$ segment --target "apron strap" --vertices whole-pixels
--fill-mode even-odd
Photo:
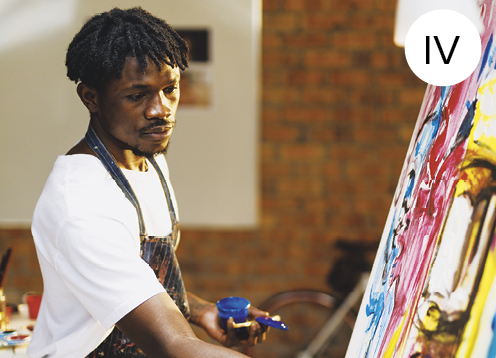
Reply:
[[[129,182],[121,170],[118,166],[116,161],[112,154],[100,139],[90,124],[85,135],[85,139],[90,147],[95,153],[109,173],[135,208],[137,212],[141,238],[147,236],[143,215],[137,197],[132,188]],[[180,239],[180,232],[179,223],[169,187],[166,179],[160,167],[154,158],[149,159],[156,171],[158,175],[162,185],[168,206],[172,227],[172,235],[174,247],[176,248]]]
[[[175,249],[179,243],[180,237],[180,226],[170,191],[166,178],[165,178],[161,169],[155,159],[155,158],[148,159],[152,164],[155,169],[156,170],[161,182],[166,198],[169,210],[170,217],[172,225],[172,236],[174,248]]]
[[[135,208],[137,212],[140,232],[140,238],[147,235],[142,212],[139,203],[135,194],[127,179],[116,163],[116,161],[112,154],[99,138],[90,124],[85,135],[86,142],[95,153],[116,183],[121,189],[125,195]]]
[[[132,188],[129,182],[121,170],[118,166],[116,161],[112,154],[100,139],[90,124],[84,138],[92,150],[93,150],[104,166],[128,199],[133,205],[137,212],[141,238],[147,236],[143,215],[137,197]],[[155,159],[149,159],[156,171],[160,179],[164,192],[168,206],[172,227],[172,235],[174,247],[176,248],[180,239],[180,234],[179,223],[172,199],[169,187],[161,169]]]

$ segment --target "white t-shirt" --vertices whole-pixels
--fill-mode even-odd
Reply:
[[[90,155],[79,154],[58,157],[37,204],[33,217],[32,230],[44,282],[44,294],[32,339],[28,349],[28,355],[34,358],[43,357],[57,358],[84,357],[96,348],[110,333],[115,323],[136,307],[153,296],[165,291],[148,264],[140,258],[139,228],[136,210],[97,158]],[[171,222],[164,194],[158,176],[150,163],[148,173],[124,171],[140,202],[149,235],[169,235],[171,231]],[[157,158],[166,179],[168,175],[167,165],[162,155]]]

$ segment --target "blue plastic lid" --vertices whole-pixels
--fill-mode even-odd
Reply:
[[[217,306],[223,309],[230,310],[236,310],[248,308],[250,307],[250,301],[245,298],[241,297],[231,296],[232,297],[227,297],[222,299],[217,302]]]
[[[248,313],[248,310],[250,306],[250,301],[242,297],[237,297],[233,296],[231,297],[227,297],[220,300],[216,303],[216,305],[219,311],[228,315],[231,314],[239,314],[239,312],[244,312],[245,317]]]
[[[261,324],[276,328],[276,329],[287,330],[288,328],[283,322],[274,320],[269,317],[256,317],[256,321]]]

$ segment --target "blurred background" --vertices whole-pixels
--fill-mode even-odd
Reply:
[[[229,294],[238,294],[250,298],[255,304],[275,292],[305,287],[326,290],[326,275],[336,258],[333,244],[340,238],[355,241],[379,242],[426,87],[411,71],[406,62],[403,49],[395,46],[393,40],[396,0],[263,0],[261,60],[261,109],[258,151],[260,195],[258,228],[248,230],[195,230],[184,228],[179,255],[189,289],[206,295],[213,300]]]
[[[276,292],[304,288],[328,290],[326,278],[330,269],[339,257],[339,252],[332,247],[338,239],[375,244],[379,242],[424,94],[427,85],[413,75],[405,59],[404,49],[395,46],[393,40],[397,0],[262,0],[261,5],[261,35],[255,59],[259,78],[255,78],[256,93],[255,116],[254,168],[251,172],[255,179],[253,198],[255,218],[241,225],[198,225],[183,223],[181,243],[177,251],[187,289],[211,301],[233,295],[245,296],[255,306]],[[0,251],[13,247],[12,259],[5,284],[7,300],[15,304],[26,291],[42,291],[43,285],[28,223],[17,224],[10,222],[0,227]],[[29,78],[30,85],[43,95],[43,85],[37,83],[36,69]],[[2,145],[2,155],[15,159],[16,153]],[[36,57],[25,63],[27,69],[36,65]],[[223,204],[210,201],[212,212]],[[243,67],[234,62],[235,72],[243,72]],[[2,115],[0,122],[2,126],[9,120]],[[176,191],[182,215],[181,195]],[[171,164],[172,183],[176,187],[173,169]],[[217,8],[218,14],[224,18],[223,8]],[[7,96],[6,90],[3,86],[0,97]],[[65,71],[62,58],[59,65],[61,71]],[[76,100],[75,87],[70,95]],[[48,174],[52,166],[43,169]],[[180,140],[173,138],[173,145]]]

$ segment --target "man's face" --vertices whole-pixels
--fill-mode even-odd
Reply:
[[[99,96],[99,101],[97,117],[113,146],[123,150],[131,149],[135,155],[150,157],[161,152],[165,152],[175,123],[175,116],[180,96],[179,85],[180,73],[178,67],[172,68],[164,63],[160,71],[150,59],[144,72],[135,57],[127,57],[124,63],[121,78],[112,80]]]

